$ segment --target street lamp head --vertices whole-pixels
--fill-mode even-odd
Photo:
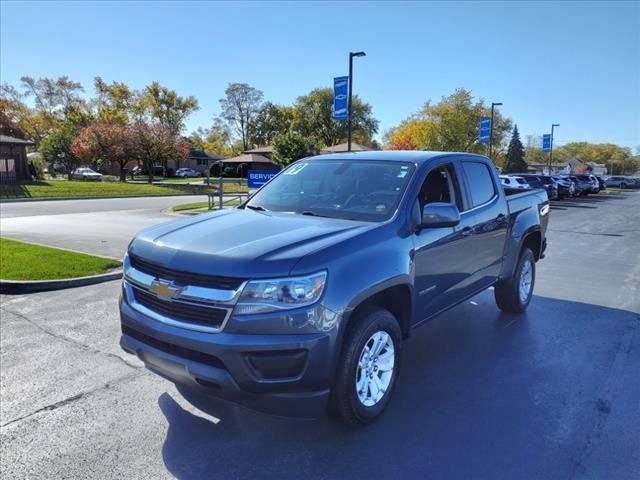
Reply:
[[[355,57],[362,57],[366,56],[366,53],[364,51],[361,51],[357,52],[350,52],[350,56]]]
[[[552,124],[552,127],[558,127],[561,125],[559,124]]]
[[[502,106],[503,104],[499,102],[496,102],[492,103],[492,106]]]

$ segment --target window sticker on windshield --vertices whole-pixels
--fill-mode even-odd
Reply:
[[[407,175],[408,171],[406,170],[402,170],[397,174],[397,178],[403,178]]]
[[[308,165],[307,163],[300,163],[293,166],[283,173],[286,175],[296,175]]]

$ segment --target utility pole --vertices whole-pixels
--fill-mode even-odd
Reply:
[[[353,57],[361,57],[366,56],[366,53],[362,51],[358,52],[349,52],[349,69],[348,92],[348,151],[351,152],[352,136],[352,91],[353,69]]]
[[[502,103],[497,102],[491,104],[491,122],[490,127],[489,148],[489,159],[492,160],[492,143],[493,138],[494,116],[494,108],[497,106],[502,106]]]
[[[552,176],[552,159],[553,149],[554,129],[556,127],[561,125],[559,124],[552,124],[550,144],[549,163],[548,174]]]

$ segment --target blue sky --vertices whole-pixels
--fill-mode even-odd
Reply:
[[[202,108],[188,120],[188,132],[200,126],[209,126],[228,82],[246,82],[264,91],[266,100],[288,104],[315,87],[332,86],[332,77],[347,74],[347,51],[365,50],[368,57],[355,59],[354,92],[370,103],[383,131],[397,124],[429,99],[437,100],[458,87],[470,88],[475,96],[504,103],[502,112],[517,122],[522,135],[547,133],[551,123],[560,123],[554,142],[559,145],[572,141],[611,142],[635,148],[640,142],[640,2],[446,2],[442,3],[326,2],[273,3],[139,2],[1,2],[0,75],[2,82],[17,84],[21,75],[57,77],[65,74],[82,83],[91,94],[93,77],[123,81],[138,89],[155,80],[185,95],[196,95]]]

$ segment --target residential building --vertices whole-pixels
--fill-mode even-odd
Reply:
[[[33,146],[35,142],[14,136],[0,134],[0,182],[5,183],[26,180],[30,180],[31,176],[28,165],[26,150],[26,146]]]

